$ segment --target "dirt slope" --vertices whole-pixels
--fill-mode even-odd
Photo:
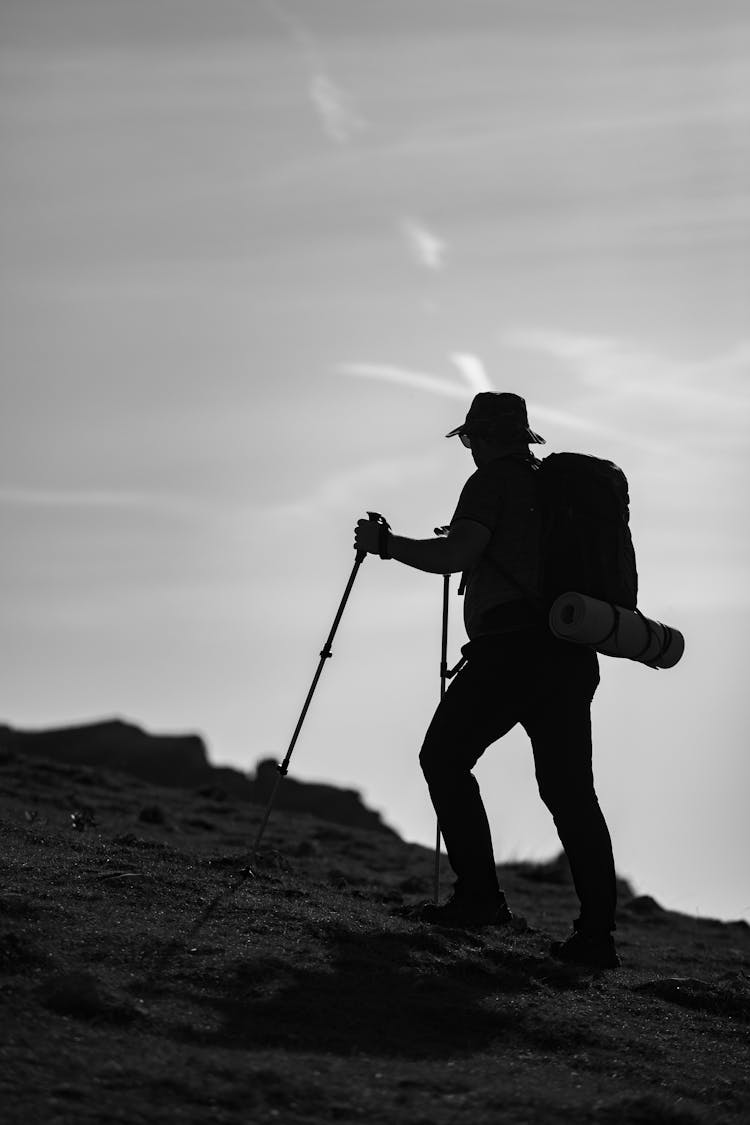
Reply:
[[[303,814],[274,812],[254,874],[223,900],[199,934],[190,936],[191,923],[222,889],[234,886],[262,810],[228,800],[216,793],[159,789],[115,773],[7,753],[0,764],[1,883],[0,888],[0,1101],[6,1123],[193,1122],[209,1123],[407,1122],[411,1125],[574,1122],[713,1123],[750,1120],[750,926],[698,920],[663,910],[650,898],[631,899],[624,884],[617,936],[624,968],[610,974],[570,970],[545,956],[549,938],[566,935],[576,904],[564,864],[517,865],[500,873],[512,908],[529,920],[525,932],[432,930],[405,917],[405,908],[430,896],[432,853],[383,833],[343,828]]]

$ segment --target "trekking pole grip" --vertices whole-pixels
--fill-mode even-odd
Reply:
[[[389,537],[391,530],[390,525],[383,515],[377,512],[369,511],[367,513],[368,521],[376,523],[379,527],[379,531],[378,552],[381,559],[391,559],[389,548]],[[366,552],[358,551],[357,557],[360,561],[365,557]]]

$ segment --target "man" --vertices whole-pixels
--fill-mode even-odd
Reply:
[[[558,640],[550,631],[539,591],[538,515],[535,498],[535,472],[539,464],[528,446],[545,441],[529,428],[525,400],[516,394],[484,392],[475,396],[464,423],[452,431],[470,451],[477,469],[464,485],[446,538],[416,540],[395,535],[370,521],[358,521],[354,547],[435,574],[463,571],[464,617],[469,643],[461,649],[466,662],[448,688],[427,731],[419,758],[457,883],[447,904],[424,906],[422,920],[447,925],[504,925],[514,920],[498,882],[488,820],[472,770],[484,750],[520,722],[531,739],[540,796],[552,814],[562,844],[568,858],[581,908],[568,940],[553,943],[551,952],[562,960],[610,969],[620,964],[614,946],[616,891],[611,841],[593,784],[590,705],[599,681],[598,657],[592,649]]]

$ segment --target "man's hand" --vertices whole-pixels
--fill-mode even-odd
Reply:
[[[357,523],[354,532],[354,549],[357,551],[363,551],[367,553],[379,554],[380,530],[380,525],[373,520],[360,519]]]

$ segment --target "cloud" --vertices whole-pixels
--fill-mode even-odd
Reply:
[[[542,330],[530,330],[508,333],[504,342],[518,348],[546,353],[560,359],[576,362],[587,362],[594,357],[601,356],[617,346],[617,341],[612,338]]]
[[[97,489],[50,489],[8,485],[0,487],[0,506],[23,508],[51,508],[121,510],[148,510],[186,515],[193,514],[204,506],[188,497],[166,494]]]
[[[407,217],[402,220],[401,227],[411,253],[415,261],[419,265],[432,270],[440,270],[443,264],[443,260],[447,247],[445,241],[432,231],[420,220]]]
[[[360,362],[340,364],[337,369],[340,373],[352,376],[370,378],[393,383],[420,390],[431,394],[465,401],[469,394],[495,390],[480,358],[471,353],[452,353],[450,357],[464,383],[429,373],[417,372],[400,366],[374,363]]]
[[[265,510],[264,514],[285,519],[292,518],[318,519],[322,515],[330,512],[351,514],[361,508],[360,515],[364,516],[364,505],[375,503],[374,494],[403,488],[407,484],[430,477],[435,472],[435,458],[428,456],[410,456],[374,460],[328,477],[310,493],[299,499],[276,505]]]
[[[339,144],[346,144],[367,127],[367,123],[358,112],[351,96],[333,79],[328,71],[319,42],[302,20],[291,14],[279,0],[260,0],[264,7],[295,44],[301,55],[306,69],[310,75],[308,91],[313,108],[328,138]]]
[[[481,360],[476,356],[470,353],[453,353],[450,357],[474,394],[484,392],[490,392],[495,389],[488,376]]]
[[[345,144],[366,129],[366,122],[358,113],[351,97],[324,72],[318,72],[311,79],[309,90],[311,101],[327,136],[336,143]]]
[[[643,404],[648,400],[660,401],[669,411],[664,411],[663,424],[673,423],[676,416],[706,418],[716,414],[741,416],[745,427],[750,406],[750,340],[741,341],[724,353],[698,361],[679,360],[613,338],[544,331],[513,333],[507,340],[515,346],[543,353],[572,366],[583,384],[607,394],[610,401],[617,400],[621,409],[624,400],[636,401],[643,415]]]
[[[480,359],[469,353],[453,353],[451,357],[464,380],[464,385],[429,373],[417,372],[399,366],[357,362],[338,365],[337,369],[340,373],[351,376],[369,378],[393,383],[435,395],[461,400],[466,403],[471,395],[484,391],[496,390],[488,376]],[[547,406],[531,398],[527,398],[527,407],[534,420],[544,423],[616,440],[629,440],[630,436],[626,431],[606,425],[595,419],[571,412]],[[642,443],[644,448],[657,448],[647,443]]]
[[[642,594],[654,605],[738,608],[750,604],[746,578],[749,543],[746,522],[737,514],[744,511],[749,454],[750,390],[748,383],[750,342],[741,340],[714,355],[696,361],[677,358],[629,341],[563,332],[534,332],[516,336],[516,343],[552,357],[561,364],[566,389],[574,401],[584,395],[589,408],[606,425],[625,435],[617,458],[628,475],[639,566],[642,570]]]
[[[467,388],[454,381],[427,373],[417,372],[397,366],[384,364],[356,362],[337,365],[337,370],[345,375],[375,379],[417,389],[435,395],[451,398],[465,400],[467,396]]]

